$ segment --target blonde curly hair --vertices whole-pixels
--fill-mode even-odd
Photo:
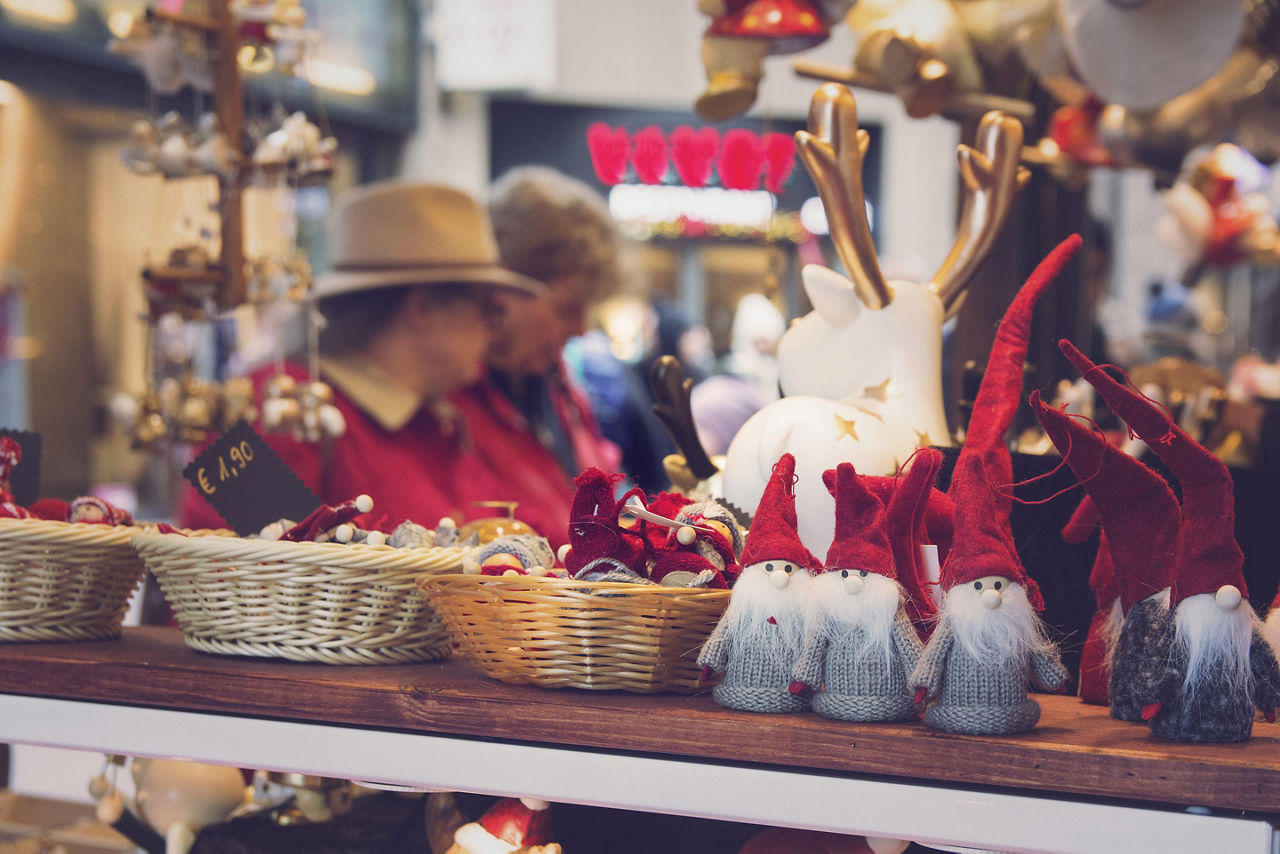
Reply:
[[[592,298],[598,299],[616,291],[620,283],[619,254],[619,233],[603,198],[587,184],[545,166],[521,166],[510,170],[494,182],[489,208],[503,266],[546,283],[573,276],[583,279]]]

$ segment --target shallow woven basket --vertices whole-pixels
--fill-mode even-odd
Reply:
[[[0,519],[0,642],[27,642],[104,640],[118,637],[129,599],[142,577],[143,565],[129,543],[137,527],[7,518]]]
[[[203,652],[341,664],[399,664],[443,659],[450,654],[449,638],[440,620],[420,594],[414,580],[422,574],[458,571],[467,548],[404,549],[356,544],[279,542],[211,536],[190,538],[172,534],[145,533],[134,536],[133,543],[162,588],[189,646]]]
[[[466,656],[483,674],[507,683],[595,690],[621,690],[640,693],[690,692],[709,687],[701,678],[696,656],[728,604],[729,591],[581,581],[544,577],[451,574],[420,577],[419,583]]]

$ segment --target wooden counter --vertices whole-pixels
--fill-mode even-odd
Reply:
[[[18,723],[12,716],[47,707],[23,705],[22,697],[95,704],[100,712],[151,709],[196,714],[199,721],[250,719],[323,725],[330,738],[348,728],[469,740],[473,746],[493,741],[569,750],[575,755],[610,755],[697,762],[820,777],[833,774],[880,782],[949,787],[956,790],[1057,797],[1080,803],[1143,801],[1175,808],[1192,806],[1267,814],[1280,813],[1280,725],[1257,722],[1251,742],[1237,745],[1194,745],[1154,741],[1143,726],[1113,721],[1104,708],[1085,705],[1072,697],[1039,696],[1044,715],[1033,732],[1013,737],[973,737],[938,733],[919,724],[854,724],[830,721],[811,714],[757,715],[721,710],[708,696],[636,695],[511,686],[477,675],[462,660],[407,666],[333,666],[214,656],[188,650],[176,629],[132,628],[116,642],[0,645],[0,694],[12,695],[0,709],[0,740],[72,742],[31,735],[41,722]],[[616,796],[598,802],[646,807]],[[209,756],[211,751],[191,749],[180,755]],[[691,805],[687,814],[710,814]]]

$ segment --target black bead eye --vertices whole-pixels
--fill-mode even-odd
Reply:
[[[864,578],[868,576],[869,572],[870,571],[864,570],[860,570],[860,576]]]
[[[848,578],[849,576],[849,571],[847,570],[842,570],[841,573],[841,577],[844,578]]]
[[[774,569],[774,565],[771,563],[766,563],[765,567],[765,571],[768,572],[772,572]]]
[[[785,572],[789,574],[793,571],[793,567],[789,564],[784,564],[783,568]]]
[[[980,581],[975,581],[974,584],[974,588],[978,590],[982,590],[982,582]]]
[[[1002,586],[1002,582],[996,581],[993,586],[996,590],[1000,590]]]

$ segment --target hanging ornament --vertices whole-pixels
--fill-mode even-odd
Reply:
[[[254,399],[254,390],[252,381],[247,377],[232,377],[223,382],[219,391],[217,428],[224,433],[242,419],[251,423],[257,420],[258,412]]]
[[[668,169],[668,151],[666,139],[661,129],[652,125],[641,129],[633,137],[634,149],[631,160],[637,177],[644,184],[659,184],[663,182]]]
[[[598,180],[607,186],[612,186],[621,182],[625,176],[629,151],[629,143],[627,131],[622,128],[613,129],[603,123],[595,123],[587,129],[587,142],[593,167]]]
[[[672,158],[679,180],[687,186],[697,188],[705,186],[709,180],[720,142],[719,132],[714,128],[705,127],[696,131],[689,126],[683,125],[674,129],[670,136]]]
[[[289,374],[277,374],[265,383],[263,391],[262,416],[262,425],[268,432],[292,432],[300,427],[302,411],[298,399],[297,381]]]
[[[337,438],[345,433],[346,425],[343,415],[333,403],[333,393],[331,388],[321,380],[312,380],[303,384],[299,390],[298,399],[300,411],[300,437],[302,441],[313,442],[328,438]]]

